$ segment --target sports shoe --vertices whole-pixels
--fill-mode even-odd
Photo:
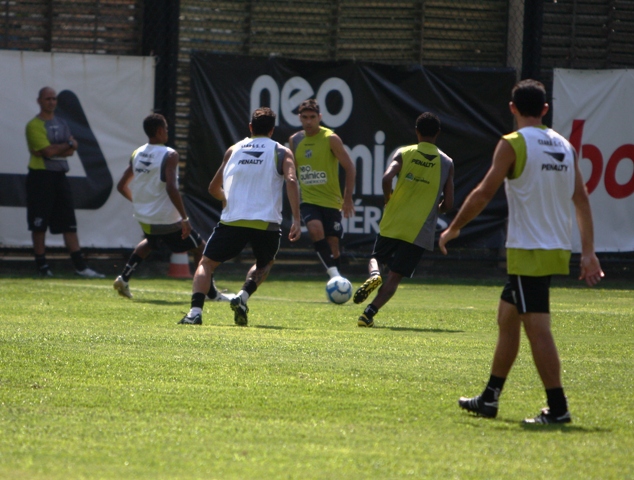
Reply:
[[[85,278],[105,278],[105,275],[97,272],[88,267],[84,268],[86,269],[80,271],[76,269],[76,274]]]
[[[121,275],[116,278],[113,284],[113,288],[122,296],[130,299],[134,298],[130,291],[128,282],[125,281]]]
[[[52,271],[51,270],[48,266],[48,265],[44,267],[39,269],[39,274],[40,276],[45,278],[54,276]]]
[[[230,306],[234,313],[234,321],[236,325],[245,326],[248,324],[247,314],[249,310],[245,302],[243,301],[241,296],[236,295],[233,299],[230,300]]]
[[[206,301],[217,302],[231,302],[232,299],[236,297],[236,295],[234,294],[227,294],[219,292],[218,291],[216,297],[212,299],[208,296],[206,294]]]
[[[357,304],[361,303],[366,300],[371,293],[382,284],[382,279],[380,275],[373,275],[366,280],[356,291],[353,297],[353,303]]]
[[[361,327],[373,327],[374,325],[373,317],[366,314],[366,313],[362,313],[358,320],[358,326]]]
[[[191,316],[186,315],[177,323],[179,324],[200,325],[202,325],[202,316],[201,314],[197,314],[193,317],[189,317]]]
[[[541,424],[562,424],[571,422],[571,416],[569,411],[566,411],[563,415],[557,416],[551,414],[549,408],[543,408],[538,416],[531,418],[527,418],[523,420],[523,424],[534,424],[532,425]]]
[[[480,395],[473,398],[461,397],[458,402],[460,407],[471,412],[483,417],[490,418],[494,418],[497,416],[498,408],[498,401],[488,402],[483,401],[482,397]]]

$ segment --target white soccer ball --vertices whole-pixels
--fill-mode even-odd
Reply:
[[[353,289],[351,282],[345,278],[340,276],[335,276],[328,281],[326,287],[326,296],[329,301],[336,304],[342,304],[348,301],[352,297]]]

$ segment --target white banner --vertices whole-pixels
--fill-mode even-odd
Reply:
[[[57,113],[61,117],[64,108],[71,113],[81,132],[71,131],[80,144],[79,151],[69,158],[70,171],[67,175],[73,184],[79,239],[82,247],[112,248],[133,247],[142,239],[142,231],[132,216],[132,205],[116,191],[116,184],[127,166],[132,151],[148,140],[142,129],[142,121],[152,110],[154,99],[154,59],[150,57],[115,56],[5,51],[0,51],[0,143],[2,147],[0,161],[0,183],[4,192],[0,192],[0,247],[32,246],[31,237],[27,227],[23,188],[29,157],[25,136],[25,125],[40,111],[36,100],[40,89],[48,85],[56,90],[59,98]],[[47,246],[63,246],[63,236],[48,233],[46,241]]]
[[[595,250],[599,252],[619,252],[634,251],[634,110],[631,105],[634,98],[634,70],[602,70],[598,71],[555,69],[553,92],[553,128],[569,139],[579,154],[579,162],[590,196],[594,222]],[[574,251],[580,252],[580,244],[577,230]]]

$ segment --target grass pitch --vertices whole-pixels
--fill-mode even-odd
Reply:
[[[289,278],[275,271],[250,300],[249,328],[236,327],[228,304],[206,303],[202,327],[175,324],[189,310],[190,280],[132,279],[133,301],[117,296],[110,280],[0,278],[1,299],[0,326],[0,479],[233,479],[502,478],[613,479],[634,478],[634,381],[633,284],[604,282],[599,288],[589,289],[567,280],[555,280],[551,295],[554,334],[561,354],[564,382],[573,418],[572,425],[524,428],[519,422],[545,406],[545,395],[525,340],[502,397],[497,420],[477,418],[457,408],[458,396],[478,394],[486,383],[496,336],[495,314],[502,281],[405,280],[390,303],[376,317],[377,329],[359,329],[355,322],[363,308],[351,303],[335,306],[325,300],[325,278]],[[217,286],[236,292],[243,280],[218,274]],[[362,278],[350,278],[357,287]]]

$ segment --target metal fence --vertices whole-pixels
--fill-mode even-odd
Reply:
[[[520,77],[534,77],[550,85],[553,67],[584,68],[634,67],[634,0],[319,0],[39,0],[0,0],[0,48],[8,49],[122,55],[154,55],[157,59],[155,108],[165,114],[173,125],[171,141],[186,162],[189,116],[189,56],[192,51],[200,50],[229,54],[264,56],[277,55],[293,58],[327,61],[350,60],[400,64],[473,67],[514,67]]]

